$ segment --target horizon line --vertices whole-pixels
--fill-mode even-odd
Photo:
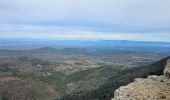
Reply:
[[[42,38],[31,38],[21,37],[7,38],[1,38],[0,36],[0,40],[8,40],[6,39],[10,40],[14,39],[12,40],[17,39],[23,39],[21,40],[25,39],[25,41],[28,40],[40,40],[55,41],[124,41],[139,42],[149,42],[158,43],[156,42],[165,43],[170,43],[170,41],[156,41],[142,40],[137,40],[123,39],[56,39]]]

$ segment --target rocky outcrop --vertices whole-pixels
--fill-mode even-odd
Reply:
[[[170,58],[168,61],[167,59],[167,64],[165,66],[164,71],[164,75],[158,76],[155,75],[149,76],[146,78],[138,78],[134,80],[135,81],[131,83],[126,86],[123,86],[116,90],[114,94],[114,98],[111,99],[114,100],[170,100],[170,69]]]
[[[166,61],[168,62],[167,63],[164,70],[164,75],[168,78],[170,78],[170,59]]]

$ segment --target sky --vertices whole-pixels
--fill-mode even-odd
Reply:
[[[54,39],[58,40],[68,39],[75,40],[73,39],[92,40],[108,39],[115,40],[125,40],[148,41],[161,41],[170,42],[170,0],[0,0],[0,38],[22,38],[45,39]]]

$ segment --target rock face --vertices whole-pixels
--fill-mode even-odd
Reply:
[[[164,70],[164,75],[168,78],[170,78],[170,59],[166,61],[168,62],[167,63]]]
[[[170,100],[170,69],[170,59],[166,61],[168,62],[167,63],[164,69],[164,75],[160,76],[153,75],[146,78],[139,78],[135,79],[133,83],[128,84],[127,86],[123,86],[116,90],[114,94],[114,98],[111,99],[114,100]]]

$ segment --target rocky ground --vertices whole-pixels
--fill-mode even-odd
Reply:
[[[170,80],[168,76],[169,76],[170,68],[170,60],[168,60],[166,66],[165,65],[164,75],[160,76],[152,75],[153,76],[148,76],[148,78],[138,78],[133,81],[135,82],[128,84],[130,85],[120,87],[120,88],[116,90],[114,94],[114,98],[111,99],[114,100],[170,100]]]

